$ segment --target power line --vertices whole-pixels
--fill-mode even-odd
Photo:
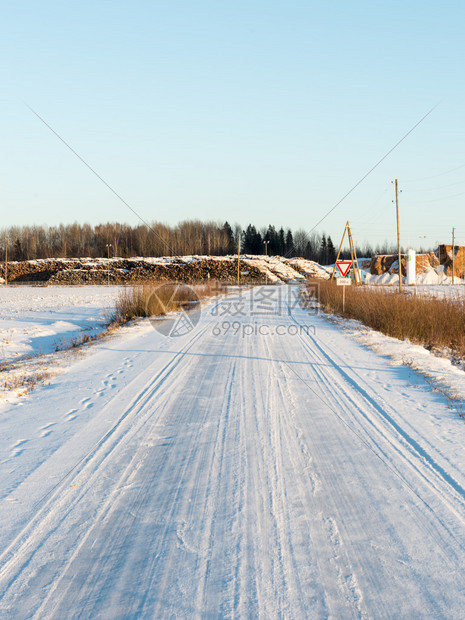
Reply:
[[[423,181],[435,178],[449,174],[465,167],[465,164],[463,164],[459,166],[441,173],[433,175],[415,179],[410,179],[402,182],[407,183],[411,183]]]
[[[417,200],[414,202],[418,204],[431,203],[435,203],[447,200],[465,195],[465,191],[460,193],[456,194],[434,199],[424,200]]]
[[[335,205],[321,218],[309,232],[309,234],[320,224],[363,182],[385,159],[408,137],[434,110],[439,104],[439,102],[425,114],[403,137],[365,174],[363,176]]]
[[[438,190],[447,188],[459,185],[462,185],[465,181],[465,180],[461,180],[463,181],[460,181],[432,188],[412,189],[414,190],[407,188],[408,193],[418,193],[433,192]]]
[[[60,134],[52,127],[31,107],[25,102],[26,107],[63,143],[101,182],[144,224],[162,243],[169,251],[171,255],[177,258],[181,258],[173,250],[169,244],[157,231],[153,229],[151,225],[141,217],[139,213],[117,192],[113,188],[93,167],[89,165],[79,153],[64,140]]]
[[[396,142],[378,162],[368,170],[356,184],[330,209],[326,213],[313,227],[313,228],[305,234],[307,238],[353,191],[388,157],[423,121],[438,107],[439,103],[438,103],[430,109],[401,139]]]

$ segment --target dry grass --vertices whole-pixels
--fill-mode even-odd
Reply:
[[[423,345],[430,349],[438,349],[446,347],[460,357],[465,357],[465,298],[455,299],[427,297],[399,293],[391,291],[354,286],[345,288],[345,317],[358,320],[364,324],[385,334],[401,340],[407,339],[414,343]],[[342,287],[338,287],[334,281],[319,281],[320,303],[325,311],[342,315]],[[312,285],[308,289],[312,292]]]
[[[14,390],[18,391],[17,396],[25,395],[33,390],[38,384],[42,384],[47,382],[56,374],[50,369],[44,369],[30,372],[25,371],[20,373],[6,373],[0,380],[0,390],[7,392]]]
[[[182,283],[155,283],[139,285],[124,289],[117,298],[115,312],[111,322],[118,325],[123,324],[132,319],[138,317],[160,316],[170,312],[188,308],[199,303],[201,299],[225,293],[225,286],[215,282],[190,286]]]

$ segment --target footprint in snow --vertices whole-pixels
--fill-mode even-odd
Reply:
[[[85,409],[88,409],[92,407],[93,405],[90,398],[86,397],[88,398],[85,398],[80,401],[80,405]]]
[[[29,441],[24,439],[18,441],[14,444],[11,446],[11,450],[10,454],[12,457],[16,457],[20,455],[24,450],[24,445]]]
[[[76,417],[77,409],[72,409],[65,415],[65,419],[69,421],[76,419]]]
[[[41,426],[40,432],[41,430],[40,436],[44,438],[45,437],[49,436],[52,432],[51,427],[52,427],[56,424],[54,423],[50,423],[46,425],[42,427]]]

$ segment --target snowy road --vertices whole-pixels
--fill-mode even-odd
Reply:
[[[0,514],[0,616],[7,618],[425,618],[464,618],[465,607],[465,423],[423,379],[408,368],[394,365],[347,337],[338,327],[296,305],[293,287],[268,287],[269,297],[261,300],[249,290],[241,300],[207,304],[195,330],[179,338],[165,338],[145,322],[124,330],[112,338],[97,344],[51,385],[0,411],[1,483]]]

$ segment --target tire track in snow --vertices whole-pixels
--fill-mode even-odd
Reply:
[[[146,549],[151,551],[144,565],[132,557],[126,557],[127,567],[119,574],[119,570],[110,570],[113,559],[103,544],[93,550],[93,555],[88,551],[89,563],[93,557],[99,570],[85,581],[93,588],[92,579],[98,580],[94,588],[98,590],[121,592],[124,587],[125,607],[129,615],[159,617],[171,613],[176,614],[182,606],[180,600],[192,602],[188,610],[184,605],[186,618],[195,614],[198,592],[211,561],[210,537],[215,528],[215,520],[222,503],[215,486],[221,478],[214,463],[222,464],[221,451],[227,449],[227,443],[222,441],[224,422],[223,416],[216,416],[219,422],[208,430],[214,414],[207,406],[204,410],[199,405],[205,397],[204,387],[208,381],[208,368],[194,375],[194,366],[186,365],[176,376],[176,383],[170,385],[173,395],[167,405],[163,421],[180,429],[193,423],[191,417],[196,416],[195,428],[188,438],[174,438],[166,458],[155,449],[151,454],[140,457],[141,467],[134,483],[141,488],[133,500],[125,496],[119,517],[105,524],[105,530],[111,530],[111,540],[121,538],[121,547],[125,547],[125,537],[136,534],[137,518],[133,523],[126,519],[126,514],[153,514],[155,534],[152,527],[147,533]],[[138,562],[138,589],[143,595],[135,595],[124,582],[131,582],[131,565]],[[179,392],[184,384],[188,390],[190,404],[182,412],[178,404]],[[156,471],[160,483],[168,475],[173,481],[169,490],[156,488],[151,480]],[[93,617],[103,611],[90,596],[90,601],[86,607],[86,614]],[[197,579],[185,581],[185,568],[190,576],[195,573]],[[226,386],[232,382],[234,367],[230,368]],[[154,499],[147,500],[147,488],[152,488]],[[106,540],[105,533],[99,532],[99,539]],[[107,570],[103,561],[107,555],[109,564]],[[135,550],[140,552],[137,541],[133,541]],[[216,391],[218,387],[213,384],[210,389]],[[204,483],[207,472],[209,481]],[[203,515],[199,521],[199,511]],[[102,570],[106,577],[101,576]]]
[[[437,462],[435,458],[394,420],[394,413],[386,402],[379,404],[379,395],[369,393],[370,389],[365,383],[362,388],[361,381],[355,371],[347,367],[345,361],[333,350],[329,354],[325,349],[328,345],[320,343],[308,333],[307,337],[312,343],[312,348],[306,339],[298,335],[307,351],[313,356],[316,362],[327,362],[337,374],[342,377],[344,383],[353,388],[360,399],[354,400],[355,394],[350,390],[341,389],[338,382],[328,378],[328,374],[316,369],[321,383],[327,385],[329,397],[334,398],[334,392],[338,391],[341,400],[351,402],[373,430],[382,437],[410,468],[415,470],[425,483],[447,503],[451,511],[465,523],[465,512],[457,511],[457,499],[465,510],[465,488]],[[369,415],[367,411],[367,404],[369,409],[373,410],[379,414],[387,426],[394,432],[387,435],[386,428],[380,427],[378,416]],[[444,490],[444,485],[456,502],[451,502]],[[376,447],[382,452],[384,456],[390,458],[377,442]],[[367,432],[367,437],[370,441],[374,441],[373,435]],[[292,315],[290,310],[290,316],[299,326],[300,324]],[[436,482],[424,470],[425,466]],[[405,452],[405,447],[410,455],[408,457]],[[316,356],[316,351],[320,352],[320,357]],[[397,470],[402,478],[402,473]],[[345,371],[342,366],[348,368]]]
[[[349,558],[349,554],[339,535],[335,517],[338,511],[336,507],[329,511],[333,516],[328,515],[328,505],[325,509],[318,496],[324,488],[324,483],[317,471],[311,449],[306,440],[304,431],[298,422],[296,414],[297,405],[291,385],[295,377],[290,374],[286,363],[276,361],[285,379],[282,395],[283,411],[289,414],[280,426],[281,434],[287,438],[288,452],[287,457],[292,465],[293,478],[298,489],[297,496],[301,502],[302,519],[306,522],[304,530],[311,541],[311,549],[318,568],[317,572],[313,571],[308,577],[306,585],[306,593],[308,598],[308,588],[314,588],[314,607],[320,606],[319,612],[315,612],[315,617],[342,617],[365,618],[367,613],[363,603],[363,595],[353,566]],[[295,515],[300,511],[294,507],[288,512],[291,516],[287,525],[287,532],[293,532],[295,528]],[[301,548],[307,544],[302,533],[302,538],[296,546]],[[288,479],[287,483],[290,488],[293,483]],[[326,584],[325,590],[320,587],[322,583]]]
[[[237,483],[237,472],[228,472],[230,463],[226,454],[231,440],[237,443],[236,437],[238,430],[237,418],[231,413],[232,392],[235,385],[236,369],[237,365],[235,359],[231,364],[229,374],[225,388],[226,399],[221,413],[215,440],[215,448],[208,479],[202,518],[205,524],[201,546],[204,551],[200,558],[195,608],[208,615],[210,604],[208,597],[210,592],[211,568],[215,559],[215,541],[226,540],[235,525],[234,521],[240,511],[239,489]],[[216,611],[222,615],[232,612],[231,594],[228,582],[223,581],[222,586],[224,597],[222,608]],[[225,510],[225,497],[234,510]],[[219,513],[222,509],[226,512],[225,519],[219,520]],[[231,563],[234,563],[235,558],[231,558]]]
[[[246,366],[246,371],[250,377],[250,389],[243,392],[254,395],[252,406],[249,398],[245,410],[250,417],[248,421],[248,436],[257,438],[254,457],[251,461],[250,471],[252,478],[249,488],[251,493],[251,512],[260,528],[250,542],[255,547],[254,560],[257,601],[257,616],[263,618],[271,617],[278,611],[286,616],[284,593],[288,590],[284,562],[285,551],[283,550],[280,529],[280,515],[281,509],[277,487],[277,480],[279,465],[279,458],[272,429],[270,428],[269,417],[275,415],[275,404],[269,400],[272,386],[276,380],[271,364],[261,370],[266,377],[258,383],[254,369],[254,363],[251,359]],[[268,540],[267,551],[256,548],[256,540]],[[252,531],[257,529],[251,523]],[[261,364],[257,361],[256,365],[260,368]],[[262,390],[264,384],[267,390]]]
[[[125,422],[75,477],[82,487],[70,493],[65,485],[76,482],[72,475],[43,502],[54,512],[64,499],[77,499],[67,514],[58,514],[51,521],[37,520],[45,531],[34,530],[36,551],[31,546],[30,565],[25,566],[8,595],[21,611],[16,617],[125,617],[239,617],[268,618],[341,617],[345,618],[380,617],[459,617],[460,588],[435,557],[441,542],[430,514],[423,512],[394,477],[355,436],[331,417],[314,394],[288,370],[293,357],[311,386],[318,382],[326,399],[331,388],[345,418],[399,467],[399,454],[355,411],[362,407],[369,419],[381,418],[353,387],[346,382],[309,341],[269,336],[245,340],[208,337],[207,330],[214,320],[207,317],[204,332],[184,353],[157,388],[143,377],[129,386],[128,394],[137,387],[137,397],[147,388],[147,398],[138,400]],[[456,560],[457,575],[465,562]],[[389,438],[389,427],[380,426]]]
[[[288,434],[288,404],[284,401],[283,386],[286,382],[286,374],[276,373],[276,364],[269,364],[265,393],[262,400],[265,404],[262,418],[256,421],[262,424],[261,432],[270,440],[264,444],[263,465],[263,475],[267,477],[269,486],[267,501],[276,543],[276,566],[273,567],[275,587],[279,594],[278,600],[280,612],[288,617],[301,617],[305,612],[303,605],[306,595],[296,564],[293,536],[294,522],[290,504],[295,501],[294,485],[290,484],[288,465],[290,456],[296,449],[295,443]],[[301,474],[293,472],[298,481]],[[287,592],[293,592],[292,598],[287,596]],[[273,611],[268,608],[268,614]]]
[[[202,335],[204,331],[200,331],[177,353],[172,358],[142,390],[134,397],[118,419],[92,449],[52,490],[41,503],[40,507],[21,531],[0,555],[0,589],[3,593],[3,600],[6,601],[6,594],[13,584],[27,568],[38,551],[45,545],[47,540],[61,527],[68,516],[92,487],[93,482],[99,475],[99,470],[128,436],[132,436],[146,422],[147,416],[143,417],[138,415],[175,369],[179,361]],[[23,588],[27,587],[27,574],[22,579]],[[53,587],[44,603],[45,604],[57,587]],[[114,398],[120,400],[121,394]],[[135,424],[130,424],[131,420],[135,420]],[[126,389],[130,390],[131,384]]]
[[[352,558],[351,565],[355,561],[359,566],[360,573],[365,577],[372,575],[377,577],[370,580],[370,598],[377,601],[377,613],[388,616],[393,611],[389,593],[382,589],[380,585],[381,568],[378,559],[378,552],[371,558],[365,553],[360,553],[359,549],[352,543],[353,536],[344,525],[345,519],[350,523],[358,519],[357,506],[351,507],[350,500],[341,493],[343,486],[340,480],[326,478],[325,481],[334,509],[333,517],[328,521],[322,514],[322,523],[339,523],[340,539],[346,548],[346,557]],[[378,523],[377,532],[389,531],[390,544],[395,553],[395,560],[409,567],[410,589],[417,588],[416,596],[429,601],[430,609],[436,609],[437,617],[442,617],[443,610],[438,606],[424,580],[420,567],[411,565],[411,552],[402,535],[397,533],[397,528],[402,529],[400,522],[395,523],[389,514],[379,510],[371,516]],[[417,502],[416,509],[409,509],[405,517],[421,524],[422,537],[418,544],[428,540],[428,547],[434,546],[436,553],[441,555],[443,562],[453,570],[461,563],[460,555],[457,550],[453,533],[442,521],[438,522],[442,532],[425,516],[423,505]],[[313,367],[319,386],[324,388],[325,397],[329,400],[337,399],[342,413],[348,413],[353,406],[353,402],[342,389],[338,387],[334,377],[321,369]],[[363,477],[357,482],[363,485],[365,494],[364,502],[369,506],[375,506],[379,500],[376,491],[370,487],[375,477],[367,471],[366,483]],[[341,567],[338,582],[349,587],[349,593],[355,585],[355,600],[359,599],[362,592],[356,585],[348,573]],[[357,441],[353,436],[354,457],[348,458],[355,466],[363,451],[363,443],[356,447]],[[370,441],[384,454],[383,450],[371,434]],[[342,472],[349,467],[340,463],[334,470]],[[317,460],[320,464],[324,460],[323,454],[319,454]],[[388,570],[390,565],[386,562],[382,569]],[[384,578],[388,584],[389,573],[387,572]],[[404,496],[404,488],[399,486],[399,490]],[[452,564],[451,557],[455,557],[456,565]],[[333,562],[337,561],[339,555],[334,555]],[[332,431],[328,424],[328,435]],[[370,516],[366,515],[366,519],[370,520]],[[360,409],[357,403],[356,410]]]
[[[299,336],[312,361],[309,367],[311,371],[310,384],[315,382],[315,388],[323,393],[325,402],[332,402],[331,409],[340,410],[343,415],[349,414],[349,418],[360,428],[366,438],[359,444],[360,448],[368,440],[386,460],[386,464],[391,463],[395,473],[412,490],[411,483],[407,480],[393,457],[392,451],[402,458],[402,462],[421,477],[453,514],[463,522],[463,517],[457,513],[457,498],[454,496],[455,504],[446,495],[447,488],[438,489],[435,479],[431,480],[431,471],[428,476],[429,468],[418,453],[414,453],[403,441],[403,434],[388,433],[389,426],[380,425],[379,411],[380,403],[363,397],[366,390],[354,380],[347,382],[345,378],[346,372],[339,367],[346,364],[334,350],[329,354],[324,351],[325,342],[321,340],[317,344],[314,337],[308,334]],[[433,522],[425,513],[424,506],[418,503],[416,508],[410,508],[408,517],[422,523],[423,539],[428,541],[442,557],[445,564],[450,570],[451,576],[458,565],[462,564],[463,546],[457,538],[457,523],[447,522],[431,508],[434,518]],[[439,617],[442,612],[430,590],[424,586],[420,565],[416,567],[410,566],[410,573],[415,579],[420,596],[429,602],[432,609],[436,608]],[[398,561],[409,556],[404,540],[398,536],[392,545],[399,553]],[[392,527],[386,519],[382,511],[376,513],[376,519],[382,521],[384,526]],[[374,574],[373,567],[366,565],[361,572],[365,575]],[[357,553],[351,544],[350,557],[357,557]],[[338,497],[339,484],[334,486],[334,497]],[[340,503],[339,513],[347,512],[346,507]],[[372,489],[366,485],[367,496],[373,495]],[[384,598],[380,593],[377,600],[381,603]],[[386,601],[386,613],[389,613],[389,603]],[[345,540],[350,540],[350,535],[344,534]],[[378,442],[377,437],[383,441],[384,447]],[[378,586],[373,582],[371,588],[374,589]],[[358,418],[363,415],[364,424]],[[389,420],[391,415],[384,411]],[[413,489],[413,494],[417,495],[417,491]],[[361,388],[362,396],[357,388]],[[391,536],[396,533],[393,529]],[[373,496],[373,503],[377,502]],[[367,429],[366,422],[370,424]],[[391,470],[391,465],[386,466]]]
[[[88,565],[95,555],[98,560],[93,574],[87,577],[83,588],[76,593],[76,607],[81,608],[83,599],[91,598],[84,605],[88,617],[94,617],[105,612],[98,600],[88,596],[86,588],[97,593],[103,589],[110,592],[115,591],[121,596],[121,589],[125,591],[124,600],[129,614],[135,618],[144,615],[146,607],[151,608],[154,604],[153,595],[156,590],[167,607],[169,598],[164,588],[167,584],[166,571],[160,571],[160,559],[164,558],[169,551],[166,547],[167,540],[173,541],[173,532],[175,528],[178,541],[181,533],[176,512],[181,502],[186,479],[195,476],[195,468],[201,461],[198,450],[199,434],[195,433],[185,454],[176,463],[168,457],[163,463],[165,452],[159,453],[155,442],[152,450],[147,451],[144,445],[136,454],[134,460],[138,467],[135,478],[135,485],[139,488],[134,497],[129,499],[127,494],[121,497],[118,511],[113,507],[106,523],[96,522],[98,546],[87,549],[84,559],[78,558],[81,564]],[[156,538],[153,531],[149,531],[145,544],[145,552],[149,549],[151,559],[147,565],[140,566],[137,581],[140,594],[136,594],[124,583],[132,583],[131,567],[134,561],[129,550],[126,559],[128,566],[115,570],[113,553],[108,553],[106,539],[114,540],[116,555],[126,548],[134,547],[136,553],[141,551],[139,545],[131,539],[138,524],[145,514],[160,515],[153,521],[153,529],[157,534]],[[169,471],[174,482],[171,488],[171,492],[160,495],[154,487],[152,477],[155,470],[162,479]],[[183,381],[184,369],[178,366],[178,372],[172,385],[172,391],[176,394]],[[147,493],[151,485],[156,498],[156,502],[147,498]],[[164,418],[169,414],[170,397],[165,407]],[[184,415],[179,421],[181,425],[190,423]],[[64,601],[62,607],[65,613],[69,600],[69,596]],[[150,437],[155,428],[148,428],[147,432]],[[118,610],[118,599],[113,603],[115,610]],[[157,427],[161,421],[156,420],[152,427]],[[169,438],[168,444],[176,439],[174,435]],[[175,579],[176,570],[169,575]],[[199,390],[200,382],[195,384]]]
[[[248,447],[245,465],[247,483],[246,487],[247,513],[253,515],[252,522],[244,521],[244,538],[247,542],[241,568],[244,583],[253,581],[242,600],[239,608],[241,617],[305,617],[313,601],[315,611],[322,606],[316,601],[321,590],[311,569],[307,569],[314,552],[309,544],[310,538],[310,528],[305,513],[306,499],[315,494],[314,478],[310,478],[304,469],[309,463],[298,462],[301,467],[296,469],[294,456],[301,454],[301,440],[290,420],[289,403],[284,395],[288,385],[288,378],[278,363],[272,361],[270,343],[265,338],[261,344],[265,350],[260,360],[251,358],[245,366],[244,372],[251,385],[244,385],[243,392],[249,395],[242,403],[243,437],[257,437],[257,443]],[[302,564],[302,548],[310,555],[306,564]],[[260,548],[256,541],[266,541],[266,549]]]

